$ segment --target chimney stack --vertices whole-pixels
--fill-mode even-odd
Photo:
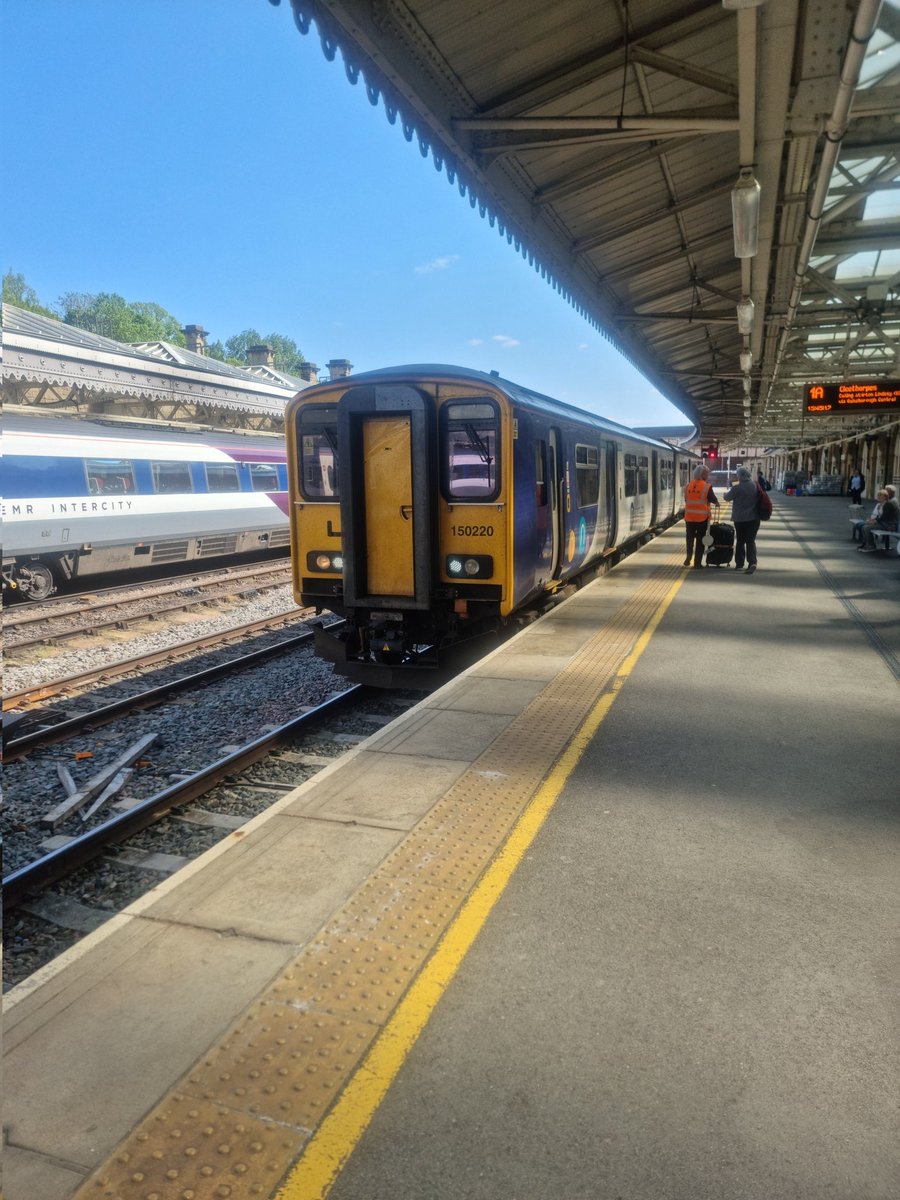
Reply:
[[[318,382],[318,376],[319,368],[317,364],[307,361],[303,361],[300,366],[300,378],[314,385]]]
[[[248,357],[250,365],[261,365],[271,367],[274,365],[274,354],[272,348],[269,344],[260,344],[248,347]]]
[[[348,359],[332,359],[327,364],[330,374],[330,379],[335,380],[345,378],[350,375],[352,369],[352,365]]]
[[[207,332],[201,325],[186,325],[182,330],[186,340],[186,349],[202,355],[206,354],[206,342]]]

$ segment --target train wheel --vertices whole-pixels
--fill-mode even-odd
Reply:
[[[16,569],[15,578],[20,594],[31,601],[40,601],[49,597],[55,589],[55,585],[52,573],[45,565],[39,562],[34,562],[19,565]]]

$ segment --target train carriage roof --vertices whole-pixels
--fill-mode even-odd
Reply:
[[[608,433],[617,435],[670,451],[675,448],[669,443],[640,433],[601,416],[540,393],[495,374],[446,364],[410,364],[389,368],[383,368],[350,376],[338,382],[348,387],[364,386],[370,383],[402,380],[413,385],[416,379],[438,382],[447,381],[478,383],[503,391],[511,400],[530,408],[560,419],[580,422]]]
[[[144,447],[144,456],[151,457],[151,447],[160,447],[152,455],[158,458],[167,446],[185,448],[196,447],[198,451],[212,450],[270,454],[283,448],[283,439],[272,435],[248,434],[241,431],[212,431],[180,427],[175,429],[164,426],[137,426],[92,418],[75,418],[68,416],[41,416],[17,413],[11,408],[3,412],[2,436],[20,434],[72,439],[87,444],[78,448],[78,454],[99,450],[104,442],[113,441],[132,445],[128,452],[139,458]]]

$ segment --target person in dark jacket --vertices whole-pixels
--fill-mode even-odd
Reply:
[[[757,472],[757,483],[761,489],[767,492],[771,490],[771,485],[767,480],[761,468]]]
[[[760,525],[757,484],[753,482],[749,468],[743,466],[736,468],[737,481],[724,495],[726,501],[732,501],[732,519],[735,529],[735,571],[744,569],[745,557],[747,564],[745,573],[754,574],[757,568],[756,536]]]
[[[865,477],[859,469],[854,469],[851,474],[848,486],[849,494],[854,505],[860,505],[862,494],[865,488]]]

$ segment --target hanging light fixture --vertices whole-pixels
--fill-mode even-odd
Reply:
[[[743,350],[739,356],[739,360],[741,369],[744,374],[749,374],[752,368],[753,359],[752,352],[748,350]]]
[[[741,167],[739,178],[731,192],[735,257],[743,259],[757,255],[758,241],[760,186],[753,174],[751,167]]]
[[[746,397],[750,397],[751,387],[751,382],[750,377],[745,375],[742,380],[744,393]]]
[[[737,316],[739,332],[743,335],[750,335],[752,331],[754,318],[754,301],[748,296],[743,296],[737,306]]]

